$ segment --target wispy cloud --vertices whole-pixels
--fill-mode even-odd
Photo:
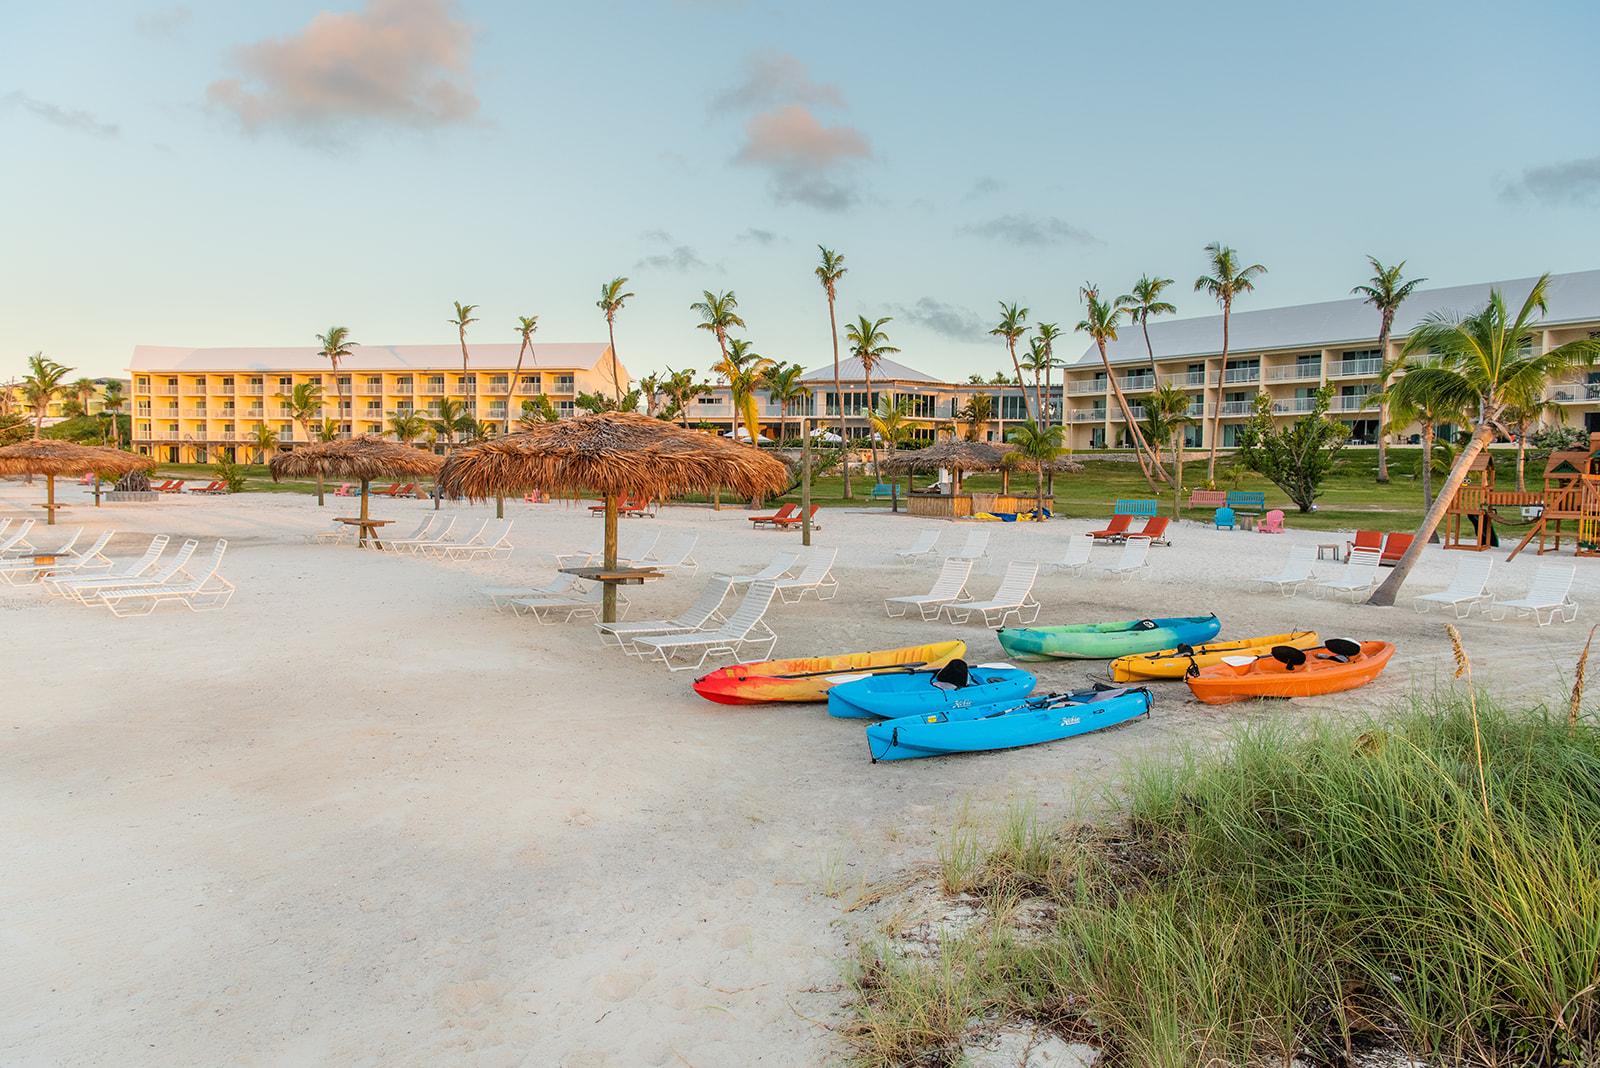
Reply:
[[[660,251],[641,258],[634,266],[634,270],[667,270],[681,273],[708,268],[707,263],[689,246],[676,242],[671,234],[661,229],[651,229],[641,234],[641,239],[649,243],[665,246]]]
[[[753,116],[745,126],[745,142],[735,158],[737,163],[759,167],[768,172],[774,199],[779,203],[798,203],[830,211],[841,211],[854,205],[861,198],[855,186],[850,165],[872,156],[866,137],[856,128],[844,125],[826,126],[802,105],[789,105]]]
[[[248,133],[277,127],[312,140],[325,140],[358,126],[380,124],[416,128],[433,128],[473,121],[480,107],[471,85],[472,31],[452,0],[369,0],[361,10],[347,13],[319,12],[298,32],[236,48],[231,61],[241,76],[214,81],[206,90],[210,104],[231,114]]]
[[[772,231],[753,227],[747,229],[735,236],[735,242],[743,244],[755,244],[764,246],[772,244],[779,240],[778,235]]]
[[[1004,183],[992,176],[985,175],[975,179],[963,197],[964,201],[974,201],[1001,191],[1004,187]]]
[[[923,296],[911,305],[898,304],[890,305],[889,309],[897,319],[920,325],[946,338],[966,342],[990,342],[988,327],[978,315],[967,308]]]
[[[120,135],[120,127],[116,124],[103,121],[91,113],[83,110],[67,108],[35,98],[19,90],[0,95],[0,111],[19,112],[29,115],[59,128],[99,138],[113,138]]]
[[[714,113],[751,110],[792,103],[842,108],[846,105],[838,86],[815,81],[810,77],[803,62],[790,53],[770,51],[754,54],[746,59],[744,77],[738,83],[719,93],[710,101],[709,108]]]
[[[169,7],[146,12],[137,16],[134,23],[136,30],[149,36],[158,37],[169,37],[178,33],[192,21],[193,12],[187,5],[180,4]]]
[[[1542,165],[1524,170],[1518,179],[1501,183],[1500,193],[1503,199],[1513,202],[1532,200],[1546,205],[1577,206],[1600,206],[1600,156]]]
[[[1104,243],[1090,232],[1057,217],[1013,213],[958,227],[957,234],[983,237],[1015,245],[1036,247],[1059,245],[1095,246]]]

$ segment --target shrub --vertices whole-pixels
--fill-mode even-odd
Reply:
[[[230,493],[237,493],[242,491],[246,483],[246,476],[243,466],[228,457],[225,451],[219,450],[212,466],[217,478],[225,483]]]
[[[1270,397],[1264,393],[1257,393],[1254,416],[1240,429],[1238,457],[1245,466],[1261,474],[1284,492],[1302,513],[1311,512],[1316,498],[1321,495],[1321,485],[1334,468],[1336,459],[1348,436],[1348,427],[1326,415],[1331,399],[1331,386],[1318,390],[1312,411],[1281,427],[1275,425]]]

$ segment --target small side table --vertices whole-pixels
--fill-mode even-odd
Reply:
[[[1336,562],[1340,560],[1343,543],[1339,542],[1332,543],[1320,543],[1317,547],[1317,560],[1330,559]]]
[[[359,528],[358,547],[366,547],[370,538],[372,545],[381,551],[384,547],[379,539],[380,527],[392,524],[390,520],[362,519],[358,517],[338,517],[335,521]]]

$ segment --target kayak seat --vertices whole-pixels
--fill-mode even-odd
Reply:
[[[1360,643],[1349,639],[1337,638],[1327,639],[1323,647],[1337,656],[1345,658],[1342,662],[1348,662],[1349,659],[1359,655],[1363,651]]]
[[[1141,619],[1136,625],[1134,629],[1141,630],[1149,630],[1154,629],[1158,626],[1155,621],[1151,619]]]
[[[970,678],[969,667],[965,660],[957,658],[951,660],[936,673],[933,680],[933,686],[938,689],[945,690],[954,690],[964,688],[970,684]]]
[[[1284,665],[1286,670],[1291,672],[1297,667],[1304,664],[1307,659],[1306,653],[1302,650],[1293,646],[1279,645],[1271,648],[1271,656],[1276,660]]]

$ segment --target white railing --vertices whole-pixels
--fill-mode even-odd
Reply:
[[[1383,366],[1383,361],[1378,359],[1368,359],[1364,360],[1346,360],[1334,361],[1330,368],[1330,377],[1374,376],[1380,373]]]
[[[1077,381],[1069,382],[1067,386],[1067,394],[1071,396],[1104,394],[1106,385],[1104,379],[1094,381]]]
[[[260,384],[254,384],[245,386],[243,392],[247,395],[260,396],[264,395],[265,387]]]
[[[1292,398],[1288,399],[1275,401],[1272,409],[1275,414],[1303,414],[1313,410],[1315,403],[1315,398]]]
[[[1260,380],[1260,367],[1241,367],[1227,369],[1223,374],[1223,382],[1228,383],[1252,383]]]
[[[1580,403],[1600,400],[1600,383],[1568,383],[1552,387],[1546,394],[1546,399],[1559,403]]]
[[[192,408],[190,409],[184,409],[182,413],[184,417],[203,419],[208,417],[208,413],[206,409],[202,408]]]
[[[1368,409],[1376,409],[1377,403],[1375,396],[1342,396],[1333,398],[1330,407],[1330,411],[1349,412],[1360,411]]]
[[[1183,387],[1197,387],[1209,384],[1215,385],[1215,374],[1211,375],[1208,382],[1208,376],[1203,372],[1185,372],[1163,376],[1163,383]]]
[[[1253,413],[1254,407],[1254,401],[1241,401],[1236,400],[1221,402],[1221,415],[1225,417],[1249,415]]]
[[[1089,408],[1087,409],[1075,409],[1070,412],[1070,421],[1075,423],[1084,422],[1103,422],[1107,415],[1107,408]]]
[[[1125,391],[1144,391],[1153,389],[1156,381],[1148,375],[1128,376],[1118,379],[1120,388]]]
[[[171,396],[177,396],[179,393],[179,386],[158,386],[155,391],[156,395]]]
[[[1320,378],[1321,372],[1320,364],[1313,365],[1298,365],[1269,368],[1266,374],[1267,381],[1287,381],[1314,380]]]
[[[420,392],[432,395],[441,395],[445,393],[445,385],[441,382],[429,382],[420,387]]]

